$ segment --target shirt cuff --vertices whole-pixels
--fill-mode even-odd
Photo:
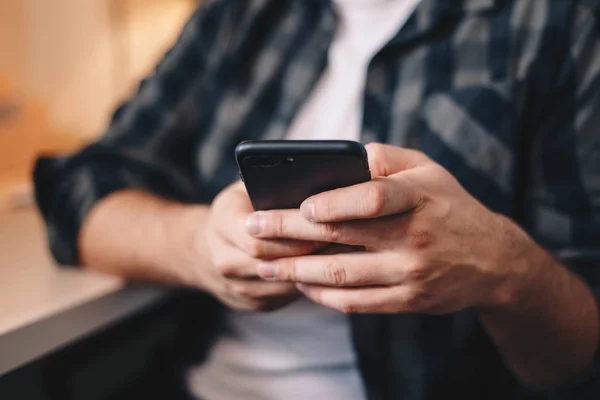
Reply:
[[[105,171],[101,173],[92,166],[70,170],[69,165],[70,160],[66,158],[42,158],[38,159],[34,168],[34,181],[36,201],[45,221],[50,249],[55,259],[61,266],[78,267],[81,263],[78,247],[78,238],[81,226],[85,218],[93,206],[99,201],[105,197],[120,190],[131,187],[121,176],[113,171]]]

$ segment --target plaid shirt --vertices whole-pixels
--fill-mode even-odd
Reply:
[[[579,273],[600,296],[600,37],[597,0],[423,0],[404,28],[371,60],[364,93],[363,142],[377,141],[420,149],[453,173],[470,193],[492,209],[515,219],[542,245]],[[220,190],[239,177],[233,155],[235,145],[245,139],[281,139],[327,65],[327,51],[336,30],[337,17],[331,2],[324,0],[218,0],[205,2],[188,23],[180,38],[149,79],[143,82],[134,98],[117,111],[104,137],[75,155],[38,161],[35,174],[37,200],[47,222],[52,251],[61,264],[78,264],[76,241],[80,225],[90,208],[103,197],[121,189],[138,188],[187,203],[209,203]],[[350,316],[357,355],[370,399],[496,398],[522,398],[528,392],[511,377],[479,325],[473,309],[449,316]],[[553,395],[564,399],[599,398],[600,368],[592,366],[587,373]]]

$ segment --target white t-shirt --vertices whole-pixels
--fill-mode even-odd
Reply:
[[[248,400],[253,399],[284,400],[357,400],[366,398],[351,340],[349,324],[345,315],[302,299],[280,310],[267,314],[254,314],[230,312],[227,317],[227,332],[218,339],[205,363],[188,371],[188,381],[191,391],[203,400]],[[311,96],[301,110],[290,128],[287,139],[321,140],[330,139],[359,140],[363,110],[363,95],[368,65],[374,56],[406,22],[421,0],[335,0],[340,23],[328,55],[328,66]]]

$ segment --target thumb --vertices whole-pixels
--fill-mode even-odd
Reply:
[[[430,158],[420,151],[389,145],[377,143],[371,143],[365,146],[368,156],[368,160],[372,178],[379,177],[386,177],[399,172],[415,168],[431,162]]]

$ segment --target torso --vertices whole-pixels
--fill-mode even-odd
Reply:
[[[287,307],[273,313],[261,315],[230,312],[227,317],[227,331],[216,343],[207,362],[189,373],[189,383],[192,391],[206,400],[225,399],[269,399],[304,400],[310,398],[336,400],[363,400],[365,395],[352,344],[349,324],[345,315],[302,299]],[[323,140],[328,139],[359,140],[361,132],[364,86],[369,64],[373,56],[384,46],[406,21],[420,0],[336,0],[340,20],[334,41],[329,51],[327,68],[316,87],[288,130],[287,139]]]

